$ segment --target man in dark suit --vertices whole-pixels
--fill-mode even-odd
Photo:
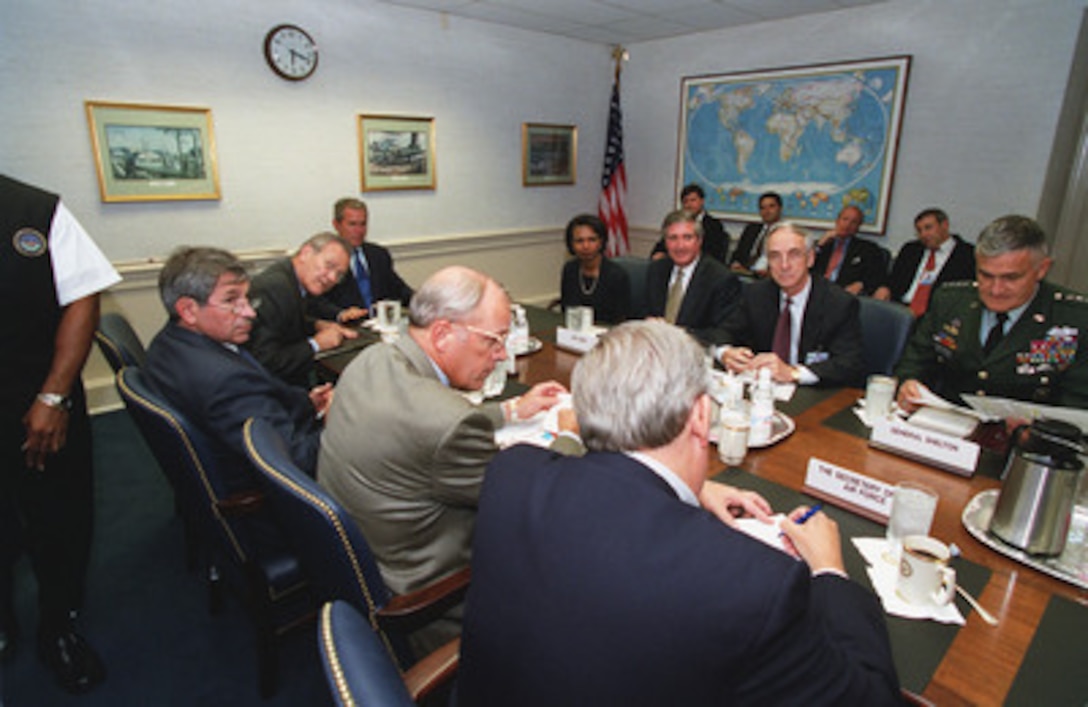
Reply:
[[[851,205],[843,208],[838,215],[835,227],[824,235],[817,244],[817,253],[812,271],[814,275],[825,278],[840,285],[844,289],[854,295],[870,295],[887,280],[887,259],[882,247],[858,237],[858,231],[864,219],[863,213],[859,207]]]
[[[815,257],[808,234],[789,222],[779,222],[767,237],[766,248],[771,277],[751,284],[744,288],[740,305],[733,312],[726,325],[727,339],[719,357],[728,369],[737,372],[770,367],[774,381],[839,386],[861,385],[864,372],[858,302],[855,297],[824,279],[812,277],[809,271]]]
[[[782,198],[777,192],[766,192],[759,197],[759,207],[761,222],[750,224],[744,228],[737,245],[728,263],[729,267],[736,272],[748,272],[761,277],[766,275],[767,265],[765,250],[766,239],[771,227],[781,219],[782,211]]]
[[[274,262],[252,279],[252,293],[257,316],[247,348],[272,374],[293,385],[309,388],[312,381],[314,354],[341,345],[345,339],[357,338],[358,332],[333,320],[323,318],[314,311],[314,302],[339,282],[348,269],[349,249],[345,242],[335,234],[325,232],[315,235],[302,244],[293,257]]]
[[[382,246],[366,241],[369,217],[367,204],[359,199],[349,197],[338,200],[334,206],[333,227],[338,235],[348,244],[351,250],[350,271],[339,283],[323,296],[324,304],[331,305],[334,315],[325,317],[346,321],[364,316],[371,310],[373,303],[384,300],[399,300],[404,306],[409,304],[413,290],[395,271],[391,254]]]
[[[663,222],[662,231],[668,257],[651,262],[647,274],[647,308],[649,316],[665,318],[669,322],[685,328],[693,335],[706,343],[722,341],[723,327],[730,312],[740,298],[740,283],[737,277],[716,260],[701,255],[702,233],[700,224],[690,212],[679,210],[670,213]]]
[[[918,239],[904,244],[895,260],[887,285],[877,288],[873,295],[875,299],[889,300],[909,306],[916,319],[926,311],[934,289],[946,282],[975,279],[974,246],[962,240],[959,235],[950,234],[948,215],[943,210],[936,208],[927,208],[917,215],[914,222]]]
[[[516,446],[497,455],[485,475],[473,545],[473,577],[466,604],[458,690],[458,704],[531,707],[570,704],[632,707],[670,705],[885,705],[901,703],[881,607],[874,596],[845,576],[837,524],[821,512],[800,525],[801,506],[780,522],[781,531],[802,561],[730,527],[729,505],[762,515],[762,499],[706,481],[711,414],[702,349],[688,336],[658,321],[628,322],[612,330],[576,365],[572,379],[574,406],[589,453],[582,458],[562,457],[534,447]]]
[[[154,386],[209,437],[216,449],[213,453],[226,460],[220,468],[238,472],[226,481],[232,491],[253,489],[257,481],[249,475],[241,428],[249,417],[268,420],[288,443],[293,459],[301,469],[314,473],[322,428],[319,418],[332,402],[332,385],[325,384],[307,392],[274,378],[240,346],[248,340],[255,313],[248,298],[249,282],[245,267],[232,255],[223,249],[182,247],[173,253],[160,274],[160,294],[170,319],[148,347],[146,371]]]
[[[705,211],[705,193],[701,186],[693,183],[685,186],[681,192],[681,202],[682,208],[692,214],[700,224],[703,232],[702,254],[710,256],[721,263],[725,264],[730,239],[729,235],[720,222]],[[667,258],[667,250],[663,238],[655,246],[650,256],[653,260]]]

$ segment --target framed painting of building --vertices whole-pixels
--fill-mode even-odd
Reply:
[[[524,123],[522,127],[522,174],[524,186],[572,185],[576,183],[577,145],[577,126],[530,123]]]
[[[359,132],[361,176],[361,191],[371,191],[417,189],[435,189],[436,181],[435,146],[435,118],[368,115],[360,115],[358,120]]]
[[[101,197],[106,202],[174,200],[214,200],[220,198],[220,192],[214,136],[210,109],[204,108],[92,101],[85,103]]]

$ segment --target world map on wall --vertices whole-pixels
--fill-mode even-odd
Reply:
[[[883,230],[909,57],[753,74],[684,79],[681,184],[698,183],[705,189],[707,210],[727,218],[758,219],[758,196],[765,191],[776,191],[783,197],[785,218],[819,226],[832,222],[842,206],[856,205],[864,211],[866,231]]]

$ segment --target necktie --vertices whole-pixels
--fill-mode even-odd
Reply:
[[[787,364],[791,364],[791,316],[790,309],[792,301],[788,296],[781,310],[776,326],[772,346],[772,352]]]
[[[921,317],[927,308],[935,276],[936,265],[935,254],[935,250],[928,248],[928,255],[926,263],[920,279],[915,289],[915,292],[910,303],[910,309],[916,318]]]
[[[1004,326],[1008,318],[1008,314],[1004,312],[996,314],[997,322],[990,330],[985,341],[983,349],[985,355],[989,355],[996,347],[1002,339],[1004,335]]]
[[[760,257],[765,237],[769,228],[768,225],[764,224],[753,245],[753,247],[749,257],[749,266],[755,263]]]
[[[684,293],[683,288],[683,270],[678,268],[673,282],[669,287],[664,315],[666,320],[670,323],[675,324],[683,298]]]
[[[353,266],[354,276],[365,307],[369,310],[372,303],[372,296],[370,279],[368,271],[362,257],[361,249],[356,248],[354,252],[353,257]]]
[[[836,243],[824,275],[826,279],[833,280],[835,273],[843,259],[845,248],[846,238],[835,237]]]

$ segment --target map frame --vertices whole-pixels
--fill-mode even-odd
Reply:
[[[860,231],[883,235],[886,229],[912,55],[898,55],[885,57],[722,73],[686,76],[681,78],[676,178],[676,195],[688,183],[697,183],[706,191],[706,210],[720,219],[759,222],[758,195],[766,191],[777,191],[783,198],[783,218],[805,226],[830,229],[838,211],[848,204],[860,206],[865,217]],[[883,123],[881,147],[878,158],[870,160],[875,165],[865,173],[874,174],[879,180],[873,189],[852,188],[851,184],[832,184],[810,191],[791,184],[730,180],[714,183],[698,170],[691,159],[688,128],[695,111],[704,106],[707,93],[716,96],[751,86],[768,95],[778,95],[788,86],[794,85],[800,80],[854,82],[871,95],[875,92],[862,81],[867,72],[890,72],[893,77],[889,85],[881,85],[882,93],[875,103],[887,111]],[[862,128],[872,131],[871,120],[860,124]],[[723,124],[720,130],[726,135],[730,130]]]

